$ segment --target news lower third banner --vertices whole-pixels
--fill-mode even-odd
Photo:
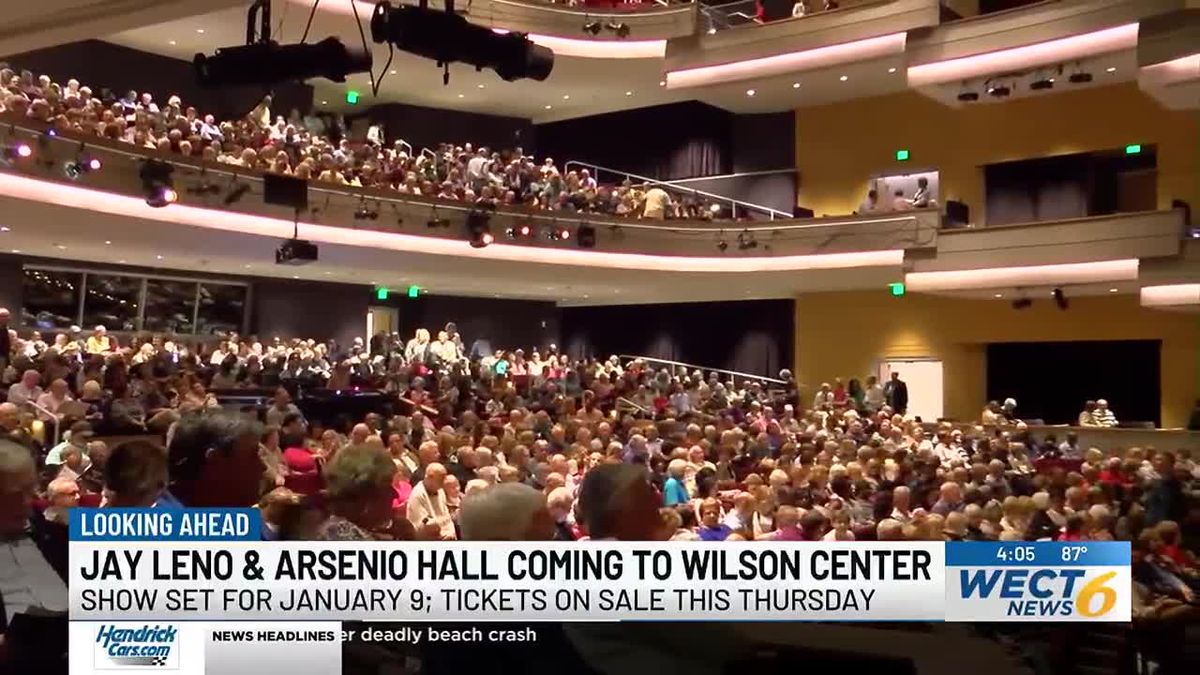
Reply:
[[[420,623],[424,637],[485,641],[521,640],[520,631],[494,628],[499,622],[704,621],[1129,621],[1131,609],[1130,547],[1126,542],[635,542],[263,542],[260,516],[255,509],[72,509],[70,525],[71,674],[166,669],[184,673],[261,674],[263,665],[287,667],[292,675],[340,672],[342,642],[367,638],[343,632],[342,621]],[[468,630],[436,632],[437,622],[490,622],[489,636]],[[412,641],[416,636],[407,631],[379,630],[381,640]]]

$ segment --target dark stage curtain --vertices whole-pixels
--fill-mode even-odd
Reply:
[[[1161,405],[1160,362],[1161,340],[1095,341],[1016,343],[996,343],[987,345],[987,398],[1000,401],[1010,396],[1018,401],[1017,415],[1025,419],[1041,419],[1050,424],[1075,424],[1087,400],[1106,399],[1120,422],[1152,421],[1159,426]]]
[[[733,116],[728,112],[696,102],[674,104],[623,111],[537,125],[535,131],[538,157],[552,157],[561,168],[567,160],[576,160],[661,180],[669,180],[723,174],[731,171]]]
[[[562,310],[563,349],[573,357],[597,357],[602,359],[614,354],[639,355],[773,377],[783,368],[791,368],[794,345],[794,303],[790,300],[765,300],[761,301],[581,307],[569,307]]]

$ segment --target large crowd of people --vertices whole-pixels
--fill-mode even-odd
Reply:
[[[345,348],[326,342],[231,336],[213,345],[184,345],[156,335],[118,339],[104,330],[43,336],[0,329],[5,400],[0,406],[0,519],[14,543],[32,522],[32,539],[45,548],[72,508],[82,506],[260,506],[270,538],[314,540],[473,540],[584,539],[737,541],[984,540],[1128,540],[1134,542],[1135,617],[1153,625],[1195,622],[1200,574],[1195,554],[1200,527],[1199,466],[1185,451],[1148,448],[1079,448],[1072,438],[1035,440],[1023,421],[998,413],[985,424],[922,423],[905,415],[908,390],[898,372],[886,383],[822,385],[806,406],[789,371],[778,388],[697,371],[656,369],[641,361],[570,359],[552,347],[483,353],[469,348],[452,323],[432,337],[423,329],[409,341],[382,334]],[[356,387],[386,391],[389,407],[331,421],[301,411],[307,392]],[[59,611],[67,599],[59,577],[42,575],[34,597],[3,598],[12,613],[36,605]],[[269,390],[262,406],[224,410],[221,394],[248,388]],[[58,444],[51,441],[55,424],[64,434]]]
[[[185,104],[176,94],[158,102],[151,93],[96,91],[72,78],[64,85],[26,70],[19,72],[0,63],[0,112],[18,115],[48,125],[62,133],[96,137],[199,160],[339,185],[394,190],[398,193],[471,203],[482,209],[505,207],[586,213],[658,220],[670,218],[710,219],[723,213],[709,202],[693,195],[673,194],[659,184],[636,184],[628,179],[617,185],[600,184],[588,169],[561,169],[551,157],[539,161],[518,147],[502,149],[450,143],[418,151],[400,139],[387,139],[382,125],[372,124],[363,139],[349,139],[337,118],[306,115],[294,109],[286,116],[274,113],[269,95],[241,119],[221,120]]]

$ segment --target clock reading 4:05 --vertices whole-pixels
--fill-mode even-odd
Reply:
[[[1034,561],[1036,557],[1034,546],[1018,546],[1016,547],[999,547],[996,553],[996,558],[1001,561],[1028,562]]]

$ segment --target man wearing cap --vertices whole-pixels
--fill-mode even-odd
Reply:
[[[45,462],[47,466],[59,466],[64,462],[63,453],[70,447],[75,448],[84,459],[84,465],[87,465],[88,443],[95,434],[90,423],[83,421],[73,423],[65,437],[66,439],[51,449],[47,455]]]

